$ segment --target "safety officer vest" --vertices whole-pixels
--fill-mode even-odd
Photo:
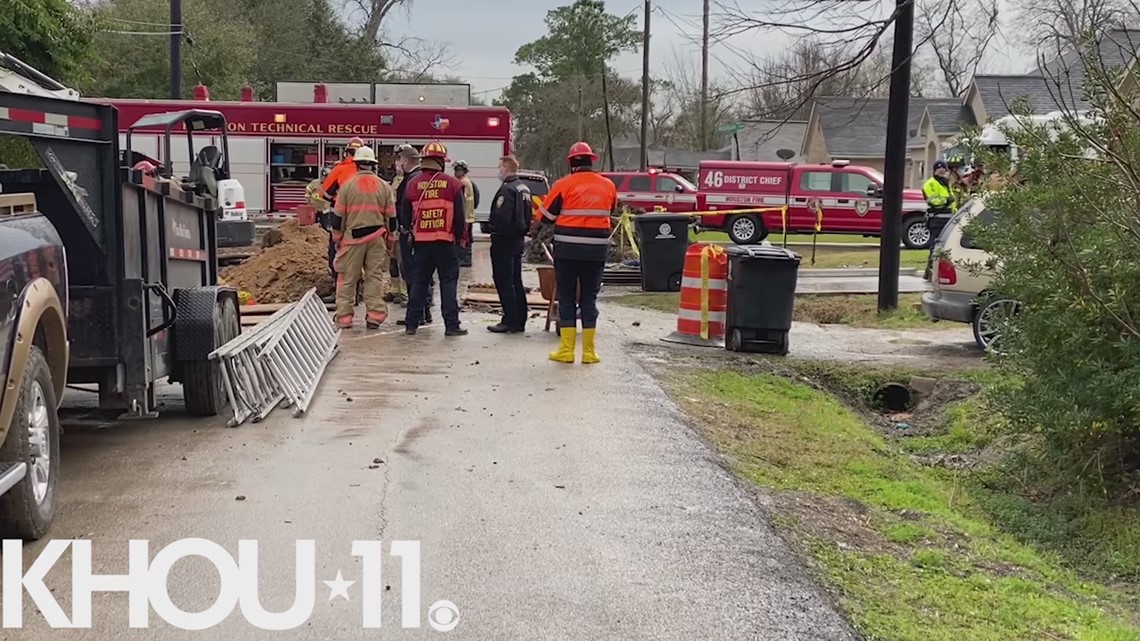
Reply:
[[[425,169],[406,183],[404,196],[412,205],[412,229],[413,237],[416,242],[456,242],[455,232],[456,200],[462,201],[464,188],[459,180],[441,171],[433,171]]]

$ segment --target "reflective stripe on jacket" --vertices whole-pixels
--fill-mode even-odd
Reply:
[[[381,177],[370,171],[362,170],[345,183],[338,196],[336,206],[336,213],[339,219],[334,223],[333,234],[334,240],[346,244],[358,244],[376,239],[378,230],[386,232],[388,219],[395,215],[395,197],[392,189]]]
[[[954,195],[949,188],[935,177],[931,177],[924,184],[922,189],[928,208],[929,215],[941,215],[952,214],[956,209],[956,204]]]
[[[610,217],[617,205],[617,191],[613,181],[591,170],[580,170],[555,182],[541,207],[544,224],[555,224],[554,242],[556,258],[605,261],[608,257],[611,229]]]
[[[471,179],[466,174],[458,180],[463,184],[464,193],[466,222],[470,224],[475,222],[475,213],[474,188]]]
[[[404,212],[410,211],[412,234],[415,242],[456,242],[465,238],[465,214],[464,187],[458,179],[441,171],[430,169],[422,169],[420,173],[410,178],[405,179],[403,207]]]

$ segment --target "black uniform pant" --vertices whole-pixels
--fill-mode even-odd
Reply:
[[[413,256],[411,237],[407,234],[401,233],[399,237],[399,248],[403,269],[400,275],[404,280],[410,299],[414,278],[414,274],[415,266]],[[429,277],[427,295],[426,299],[427,303],[425,310],[430,308],[432,299],[434,298],[434,278]]]
[[[415,243],[412,249],[413,271],[413,280],[405,323],[408,328],[413,329],[418,327],[425,311],[430,303],[429,291],[432,275],[438,272],[440,284],[441,312],[447,329],[459,329],[459,311],[457,293],[459,276],[460,248],[454,243],[445,241]]]
[[[522,281],[522,264],[523,244],[521,239],[492,238],[490,251],[493,279],[503,311],[502,324],[512,329],[524,329],[528,312],[525,290]]]
[[[555,270],[559,311],[559,327],[576,327],[576,317],[580,309],[582,329],[596,328],[598,315],[597,296],[600,290],[602,277],[605,266],[605,261],[565,259],[555,257]]]
[[[941,234],[950,220],[951,215],[933,215],[926,218],[926,222],[930,235],[928,261],[926,267],[926,272],[925,276],[929,278],[932,272],[933,266],[933,259],[938,238]]]
[[[466,232],[468,240],[466,247],[461,249],[462,254],[461,257],[462,266],[471,266],[472,262],[473,246],[473,224],[468,223]]]

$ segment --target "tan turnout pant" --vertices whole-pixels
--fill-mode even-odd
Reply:
[[[338,250],[334,261],[337,273],[336,316],[338,324],[345,326],[351,325],[354,315],[354,306],[357,283],[363,279],[363,299],[366,309],[366,320],[378,323],[383,322],[387,316],[387,305],[384,301],[385,283],[389,267],[389,256],[383,237],[362,244],[342,245]]]

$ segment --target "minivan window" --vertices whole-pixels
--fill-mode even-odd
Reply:
[[[971,249],[986,250],[969,231],[975,225],[985,226],[991,224],[994,219],[994,215],[990,209],[984,209],[969,221],[963,228],[960,242],[960,246],[965,249]]]
[[[647,192],[652,191],[651,182],[649,176],[634,176],[629,180],[628,189],[629,191],[638,192]]]
[[[802,173],[801,182],[801,189],[805,191],[828,192],[832,191],[832,173],[828,171],[822,172],[812,171]]]

